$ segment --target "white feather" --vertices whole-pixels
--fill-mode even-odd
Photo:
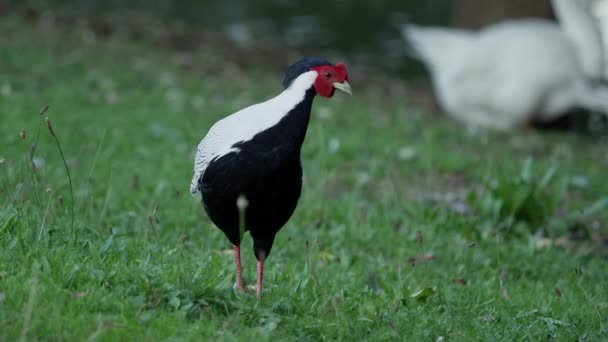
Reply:
[[[597,23],[600,29],[600,33],[602,37],[605,58],[604,63],[604,70],[603,77],[608,80],[608,0],[596,0],[594,6],[594,11]]]
[[[277,96],[269,100],[243,109],[222,119],[214,124],[198,146],[194,164],[194,172],[190,188],[192,195],[198,193],[198,181],[211,161],[216,158],[232,152],[238,152],[238,149],[233,147],[234,143],[251,140],[257,134],[275,125],[299,103],[304,99],[306,92],[313,84],[318,74],[314,71],[309,71],[298,76],[289,87]]]
[[[591,0],[553,0],[553,7],[562,29],[565,34],[576,48],[576,52],[579,57],[582,69],[586,76],[592,78],[598,78],[603,72],[604,60],[601,31],[600,27],[593,14],[593,12]]]

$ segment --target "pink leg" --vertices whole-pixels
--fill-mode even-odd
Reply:
[[[237,245],[233,245],[234,254],[236,266],[236,273],[237,277],[236,282],[236,289],[242,290],[243,291],[247,293],[249,292],[246,287],[244,282],[242,278],[242,269],[240,255],[240,247]]]
[[[263,262],[258,260],[257,263],[257,275],[256,290],[256,294],[259,299],[261,296],[262,291],[263,273]]]

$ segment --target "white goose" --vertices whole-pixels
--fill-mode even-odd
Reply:
[[[593,7],[593,11],[597,20],[600,32],[603,38],[604,55],[605,59],[604,66],[604,78],[608,80],[608,0],[595,0],[595,3]]]
[[[433,27],[421,27],[409,24],[402,27],[402,33],[413,50],[414,55],[423,61],[431,73],[436,95],[443,109],[450,115],[470,125],[501,129],[509,129],[535,121],[551,121],[570,109],[580,107],[608,114],[608,87],[600,83],[604,65],[604,54],[600,33],[591,11],[591,3],[587,0],[551,0],[560,24],[542,19],[511,20],[491,25],[479,31],[473,31]]]

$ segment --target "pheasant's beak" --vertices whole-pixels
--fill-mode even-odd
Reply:
[[[351,87],[349,83],[346,80],[341,83],[337,82],[333,83],[333,87],[336,89],[343,91],[348,94],[351,95],[352,95]]]

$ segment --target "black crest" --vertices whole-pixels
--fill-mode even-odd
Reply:
[[[309,71],[313,67],[325,65],[334,65],[326,60],[322,58],[316,57],[307,57],[295,63],[288,68],[284,76],[283,85],[285,89],[300,75]]]

